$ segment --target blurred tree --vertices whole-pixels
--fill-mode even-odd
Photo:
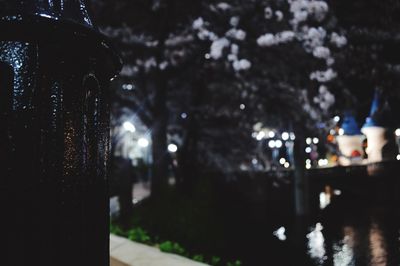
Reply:
[[[92,6],[101,24],[102,31],[115,40],[122,53],[125,63],[121,76],[114,84],[117,88],[115,98],[115,123],[120,124],[119,118],[122,112],[129,110],[121,108],[125,106],[136,111],[136,115],[151,129],[153,166],[152,177],[152,190],[154,194],[162,192],[164,187],[167,183],[168,162],[167,151],[167,128],[169,117],[167,106],[168,89],[170,81],[179,74],[179,70],[185,67],[186,61],[190,60],[190,54],[181,47],[192,41],[184,26],[190,18],[192,10],[196,10],[196,2],[162,0],[148,1],[139,0],[133,1],[92,1]]]
[[[313,131],[324,128],[323,123],[329,116],[335,97],[329,90],[329,86],[335,88],[339,82],[333,83],[338,74],[334,69],[336,53],[348,43],[346,37],[336,31],[336,21],[325,1],[242,1],[238,0],[227,3],[205,4],[203,14],[193,22],[192,27],[196,30],[198,40],[210,43],[210,51],[204,55],[212,68],[208,81],[208,89],[221,84],[211,95],[218,98],[229,98],[234,105],[220,104],[225,113],[225,121],[234,119],[237,129],[249,139],[254,125],[261,122],[265,125],[282,130],[290,128],[296,132],[297,138],[295,145],[295,181],[296,193],[297,214],[303,214],[307,211],[302,207],[306,201],[307,185],[303,172],[305,159],[304,150],[307,130]],[[237,158],[244,159],[246,150],[254,154],[254,150],[238,145],[240,154]],[[228,156],[234,152],[223,153],[228,162],[238,164]],[[237,140],[246,144],[244,136]],[[213,110],[214,116],[223,113]],[[223,136],[226,140],[227,131],[223,131]],[[215,80],[210,80],[210,76],[216,76]],[[336,90],[336,94],[344,93]],[[214,129],[207,126],[208,131]],[[236,142],[227,142],[231,145]]]
[[[170,136],[180,136],[179,159],[183,177],[192,172],[197,162],[228,172],[236,171],[241,163],[250,161],[257,145],[251,137],[254,124],[261,122],[269,126],[280,128],[294,127],[296,131],[308,128],[314,129],[317,121],[321,122],[334,102],[334,95],[326,88],[337,75],[333,68],[335,51],[346,44],[346,37],[333,31],[335,24],[334,17],[330,16],[327,4],[323,1],[237,1],[215,3],[204,1],[191,2],[181,1],[126,1],[122,0],[110,2],[98,0],[93,2],[93,6],[102,24],[102,30],[118,42],[126,62],[118,86],[127,88],[126,83],[133,83],[134,90],[117,90],[118,104],[126,104],[137,110],[137,115],[152,129],[154,170],[153,175],[154,187],[166,182],[166,162],[167,125],[170,125]]]
[[[393,56],[396,46],[398,24],[397,19],[398,2],[391,0],[392,5],[373,0],[365,1],[346,1],[270,0],[233,0],[225,2],[205,1],[161,0],[146,1],[142,0],[92,0],[93,7],[103,32],[114,39],[122,52],[125,64],[121,77],[115,82],[116,94],[114,122],[121,124],[118,120],[122,107],[127,106],[151,129],[154,166],[153,175],[153,191],[162,191],[167,182],[167,142],[175,142],[178,146],[179,179],[183,182],[196,175],[199,165],[206,165],[208,169],[216,169],[229,174],[238,170],[243,163],[250,165],[257,152],[258,144],[252,137],[254,126],[259,123],[269,127],[284,130],[294,130],[296,134],[296,158],[297,180],[303,180],[304,156],[304,139],[306,135],[326,130],[332,113],[336,113],[345,108],[362,106],[362,112],[369,103],[369,93],[376,85],[390,89],[397,83],[398,61]]]

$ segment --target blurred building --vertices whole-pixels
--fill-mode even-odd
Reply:
[[[342,135],[337,136],[337,140],[338,146],[340,153],[339,160],[339,164],[344,166],[353,164],[357,164],[361,163],[364,155],[363,148],[363,143],[365,136],[361,132],[357,124],[356,120],[354,116],[351,112],[345,112],[342,125]]]
[[[394,160],[396,157],[397,151],[394,133],[394,129],[391,109],[388,103],[384,98],[381,91],[377,90],[376,89],[373,101],[372,102],[370,114],[362,128],[362,133],[366,135],[368,144],[366,150],[368,163],[378,162],[386,160]]]

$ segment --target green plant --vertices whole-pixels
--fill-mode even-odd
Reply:
[[[211,265],[213,265],[214,266],[219,264],[221,260],[221,258],[216,256],[213,256],[211,259]]]
[[[130,240],[142,243],[151,244],[151,238],[147,232],[143,229],[139,227],[135,228],[133,228],[128,231],[127,234],[128,239],[130,239]]]
[[[166,241],[159,244],[159,249],[164,252],[170,253],[174,253],[180,255],[185,255],[185,250],[182,246],[175,242],[170,241]]]
[[[110,223],[110,233],[120,236],[126,236],[126,232],[124,232],[124,230],[119,226],[113,223]]]
[[[120,236],[125,237],[133,241],[157,246],[163,252],[176,254],[187,257],[190,257],[194,260],[200,262],[207,263],[213,266],[221,265],[221,258],[217,256],[213,256],[210,260],[204,258],[204,256],[199,254],[192,256],[182,247],[179,243],[171,241],[166,241],[156,244],[160,240],[157,237],[151,238],[147,231],[140,227],[131,228],[130,230],[125,230],[115,222],[111,221],[110,224],[110,233]],[[226,266],[240,266],[243,264],[238,260],[236,261],[227,263]]]
[[[228,261],[227,266],[241,266],[242,265],[241,261],[237,260],[233,262],[229,262]]]
[[[205,262],[204,256],[202,255],[194,255],[192,259],[195,261],[201,262]]]

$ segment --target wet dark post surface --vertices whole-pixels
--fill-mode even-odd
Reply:
[[[0,200],[2,240],[0,264],[9,266],[30,265],[50,266],[61,265],[108,265],[108,213],[106,163],[109,146],[109,106],[107,84],[120,65],[110,48],[92,24],[82,1],[30,1],[0,0],[0,189]]]

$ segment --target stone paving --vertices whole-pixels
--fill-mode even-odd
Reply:
[[[110,266],[208,266],[202,263],[196,262],[186,258],[176,255],[162,252],[157,248],[134,242],[124,238],[114,235],[110,235]]]

